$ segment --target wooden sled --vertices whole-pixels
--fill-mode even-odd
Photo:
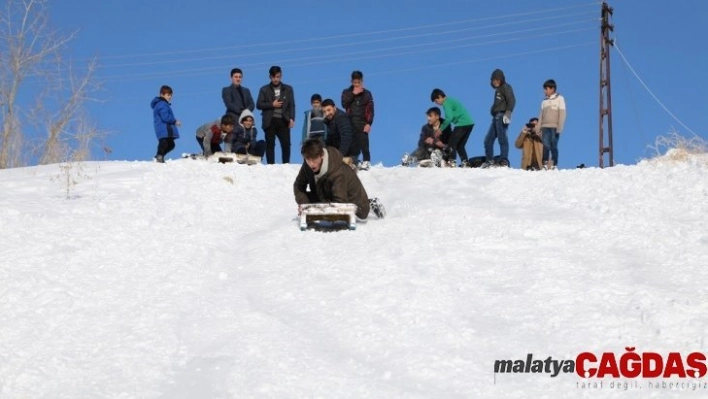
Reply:
[[[201,154],[191,153],[182,153],[181,156],[182,158],[196,160],[203,160],[207,159]]]
[[[327,222],[332,225],[332,229],[336,229],[337,225],[342,225],[350,230],[356,230],[356,215],[357,205],[349,203],[317,203],[313,204],[307,204],[301,205],[300,222],[299,226],[301,231],[305,231],[309,228],[316,228],[317,223],[322,221]]]
[[[248,154],[232,154],[236,156],[235,157],[236,162],[240,164],[253,165],[259,164],[262,162],[262,158],[254,155]]]
[[[240,164],[253,165],[261,163],[261,157],[258,157],[251,155],[221,152],[216,152],[209,157],[208,161],[212,162],[216,162],[224,164],[227,163],[236,163]]]

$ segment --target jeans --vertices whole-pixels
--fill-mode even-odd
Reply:
[[[543,155],[542,160],[544,164],[549,160],[549,151],[555,165],[558,166],[558,153],[557,144],[560,137],[560,134],[556,132],[556,128],[541,128],[542,135],[543,149]]]
[[[494,116],[491,124],[484,140],[485,156],[487,161],[492,161],[494,157],[493,145],[495,139],[498,139],[501,153],[500,154],[500,159],[508,159],[509,147],[507,131],[509,125],[503,124],[503,119],[504,113],[496,113]]]

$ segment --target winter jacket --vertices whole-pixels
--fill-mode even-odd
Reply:
[[[226,113],[233,116],[235,120],[238,120],[242,112],[247,109],[251,111],[254,111],[255,104],[253,98],[249,89],[242,86],[235,86],[233,84],[222,89],[222,98],[226,108]]]
[[[304,161],[293,185],[296,204],[302,204],[323,202],[352,203],[357,206],[356,216],[361,219],[366,219],[370,210],[368,196],[361,182],[354,171],[348,165],[344,164],[342,155],[336,148],[327,146],[325,150],[327,154],[327,170],[320,170],[323,175],[316,178],[311,168]],[[306,190],[309,184],[310,190],[309,194]]]
[[[276,99],[274,88],[272,84],[267,84],[260,88],[256,106],[257,110],[261,110],[262,120],[262,129],[267,130],[271,122],[275,108],[273,107],[273,103]],[[280,85],[280,98],[285,100],[281,109],[282,109],[283,120],[289,124],[290,120],[295,120],[295,114],[296,110],[295,105],[295,97],[293,88],[289,85],[282,83]]]
[[[196,131],[196,138],[202,138],[206,141],[213,143],[218,144],[222,142],[222,137],[221,123],[219,118],[219,120],[201,125]]]
[[[196,132],[196,138],[203,138],[202,144],[204,148],[204,155],[208,156],[212,155],[212,144],[217,146],[223,142],[226,138],[226,134],[222,132],[221,127],[221,123],[219,119],[211,123],[207,123],[199,127]]]
[[[555,93],[542,100],[541,111],[537,125],[537,129],[544,128],[556,128],[556,133],[561,133],[563,130],[566,118],[566,106],[564,97],[557,93]]]
[[[231,150],[235,152],[244,147],[248,144],[250,148],[254,148],[257,141],[257,129],[254,124],[250,129],[246,129],[242,124],[242,120],[247,116],[253,117],[253,114],[248,110],[244,110],[241,115],[239,119],[239,125],[234,129],[233,140],[231,146]]]
[[[357,157],[359,153],[358,141],[356,139],[349,115],[347,115],[344,111],[337,109],[334,117],[330,120],[325,118],[325,124],[328,132],[325,142],[327,146],[331,146],[336,148],[345,156]]]
[[[491,80],[498,79],[502,82],[499,87],[495,88],[494,100],[491,109],[491,115],[494,116],[499,113],[502,113],[510,119],[515,107],[515,97],[512,86],[507,83],[503,71],[497,68],[491,75]]]
[[[365,89],[360,93],[355,95],[353,91],[353,85],[348,88],[343,90],[341,98],[342,107],[351,118],[353,126],[360,130],[367,124],[371,126],[373,124],[374,116],[374,102],[372,94],[369,90]]]
[[[435,129],[430,125],[426,123],[422,126],[420,135],[418,143],[418,147],[426,147],[431,146],[425,143],[426,138],[435,138]],[[452,132],[452,127],[448,124],[446,128],[441,131],[442,133],[439,139],[434,141],[440,141],[446,145],[449,137]],[[442,127],[445,121],[442,117],[440,120],[441,124],[440,127]],[[432,147],[438,148],[434,143]]]
[[[542,160],[542,156],[543,146],[541,137],[536,134],[527,134],[532,131],[527,129],[522,129],[522,130],[516,140],[515,147],[522,150],[522,156],[520,168],[525,171],[533,162],[535,157],[536,163],[539,168],[543,165]]]
[[[445,118],[439,129],[443,131],[452,125],[455,127],[462,126],[469,126],[474,125],[474,121],[468,112],[460,102],[454,98],[450,97],[445,97],[443,104],[442,103]]]
[[[308,139],[311,135],[315,135],[320,136],[326,141],[327,135],[327,129],[324,118],[323,113],[321,109],[315,110],[312,109],[305,112],[305,116],[303,126],[302,142]]]
[[[157,139],[168,138],[172,138],[176,139],[179,138],[179,133],[176,124],[177,121],[171,108],[171,104],[165,99],[162,97],[155,97],[151,102],[151,107],[153,111],[154,128]]]

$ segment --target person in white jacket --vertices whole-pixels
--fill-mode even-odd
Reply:
[[[564,97],[556,92],[557,86],[555,80],[549,79],[543,83],[545,97],[541,105],[541,110],[538,122],[536,126],[537,132],[541,134],[543,145],[543,152],[542,161],[545,169],[555,169],[558,164],[558,141],[563,130],[566,119],[566,105]]]

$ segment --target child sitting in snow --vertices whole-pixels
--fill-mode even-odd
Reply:
[[[441,161],[447,161],[450,156],[450,150],[447,145],[448,140],[452,131],[450,124],[443,131],[438,130],[444,121],[441,117],[441,113],[438,107],[431,107],[426,113],[427,119],[427,123],[422,126],[419,138],[417,149],[411,154],[405,153],[402,159],[402,165],[407,166],[422,160],[432,159],[434,164],[440,167]]]
[[[246,109],[242,113],[239,119],[239,125],[234,132],[233,136],[233,140],[231,144],[231,149],[234,153],[241,154],[248,154],[258,157],[262,157],[265,152],[266,144],[264,140],[257,140],[257,128],[254,127],[254,117],[250,110]]]

